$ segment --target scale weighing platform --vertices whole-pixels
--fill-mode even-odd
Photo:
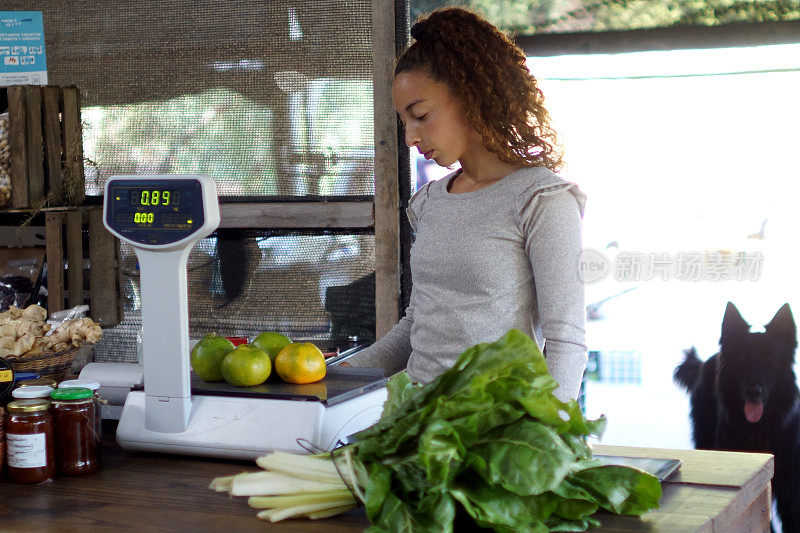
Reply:
[[[234,387],[224,383],[206,383],[190,379],[187,286],[187,259],[194,244],[214,231],[219,224],[219,207],[215,182],[208,177],[185,175],[114,176],[106,182],[103,220],[110,232],[133,247],[139,260],[142,303],[142,341],[143,387],[136,387],[127,395],[117,429],[117,440],[122,447],[128,449],[247,459],[255,458],[271,451],[306,452],[298,441],[305,440],[317,449],[329,450],[379,420],[387,394],[382,369],[329,366],[326,378],[319,382],[306,385],[293,385],[271,380],[257,387]],[[102,372],[95,372],[96,379],[103,385]]]

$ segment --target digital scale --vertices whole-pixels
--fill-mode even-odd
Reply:
[[[126,397],[117,428],[117,440],[123,448],[138,450],[248,459],[276,450],[304,453],[304,440],[314,449],[329,450],[379,419],[387,394],[382,369],[331,366],[323,381],[306,385],[294,385],[271,380],[257,387],[234,387],[224,383],[206,383],[190,377],[187,287],[187,260],[193,245],[216,230],[220,219],[215,181],[207,177],[187,175],[112,176],[106,183],[103,220],[110,232],[134,248],[139,262],[142,309],[142,343],[143,387],[135,387]],[[117,372],[112,362],[87,365],[92,377],[103,385],[103,374],[111,376]]]

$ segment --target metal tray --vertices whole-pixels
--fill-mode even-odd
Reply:
[[[679,459],[650,458],[642,457],[608,456],[609,455],[594,455],[594,458],[600,460],[605,465],[614,465],[632,467],[649,473],[657,478],[662,482],[679,469],[682,463]]]

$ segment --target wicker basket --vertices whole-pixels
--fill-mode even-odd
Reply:
[[[21,360],[8,360],[15,372],[33,372],[38,374],[42,378],[49,378],[58,382],[63,380],[68,371],[70,371],[72,364],[78,352],[78,348],[70,348],[70,349],[54,353],[46,353],[39,356],[28,358]]]

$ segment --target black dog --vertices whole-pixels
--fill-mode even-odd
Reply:
[[[685,361],[675,369],[674,380],[691,393],[691,416],[693,439],[696,449],[771,453],[775,458],[775,472],[772,485],[784,533],[800,533],[800,394],[793,369],[794,355],[797,346],[796,327],[789,305],[784,304],[761,333],[753,333],[734,305],[728,301],[723,321],[719,352],[704,362],[699,361],[694,347],[685,351]]]

